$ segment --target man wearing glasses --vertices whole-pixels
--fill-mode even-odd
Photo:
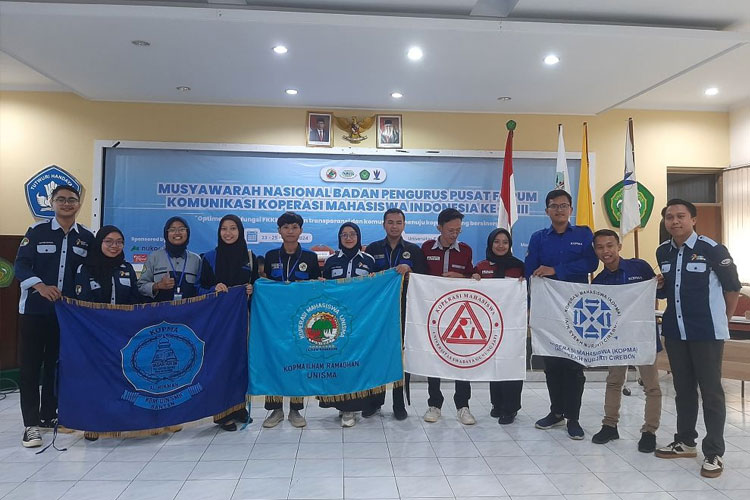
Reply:
[[[74,188],[67,186],[57,186],[50,195],[55,214],[54,219],[38,222],[30,227],[21,241],[15,262],[15,273],[20,283],[21,293],[19,306],[20,320],[20,400],[25,429],[22,441],[23,447],[39,447],[42,443],[39,427],[53,428],[57,421],[57,399],[54,393],[56,365],[59,352],[59,327],[53,303],[63,295],[74,297],[74,272],[82,264],[95,237],[90,231],[75,221],[80,205],[80,195]],[[43,365],[44,369],[40,401],[40,370]]]
[[[422,246],[422,250],[427,262],[427,274],[437,276],[456,278],[470,278],[473,272],[472,250],[470,246],[457,240],[461,231],[464,214],[453,208],[447,208],[438,214],[438,223],[437,228],[440,234],[437,239],[426,241]],[[471,382],[456,380],[455,385],[454,402],[457,409],[457,418],[463,425],[472,425],[477,422],[469,409],[469,400],[471,396]],[[441,410],[444,399],[440,387],[441,378],[428,377],[428,409],[423,417],[426,422],[437,422],[441,415]]]
[[[527,279],[531,276],[544,277],[568,282],[588,283],[588,275],[598,267],[598,260],[593,248],[593,235],[591,229],[585,226],[571,225],[569,221],[572,211],[572,198],[568,192],[557,189],[548,193],[545,200],[547,214],[551,222],[550,227],[534,232],[530,239],[525,264]],[[550,414],[534,423],[536,428],[546,430],[567,424],[568,437],[575,440],[582,440],[585,433],[578,422],[585,379],[583,366],[569,359],[548,356],[544,358],[546,381],[550,399]]]

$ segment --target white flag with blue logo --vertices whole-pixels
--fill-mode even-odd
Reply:
[[[531,299],[530,322],[533,355],[540,355],[567,358],[587,366],[650,365],[654,363],[656,354],[656,329],[654,309],[656,290],[656,280],[620,285],[594,285],[564,282],[545,278],[532,277],[531,282]]]

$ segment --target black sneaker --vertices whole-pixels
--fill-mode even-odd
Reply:
[[[571,439],[576,440],[582,440],[584,437],[584,432],[582,428],[577,420],[570,420],[570,418],[567,422],[567,429],[568,435]]]
[[[515,411],[514,413],[501,415],[498,418],[498,424],[502,425],[506,425],[511,424],[513,423],[517,414]]]
[[[498,418],[502,415],[501,411],[493,406],[490,413],[490,416],[494,418]]]
[[[34,426],[30,426],[25,428],[22,440],[22,445],[27,448],[39,447],[42,445],[42,441],[41,434],[38,427]]]
[[[39,427],[42,428],[49,429],[53,429],[57,424],[59,419],[55,418],[51,418],[53,419],[41,419]]]
[[[655,451],[656,445],[656,438],[655,434],[648,432],[644,432],[641,434],[641,438],[638,443],[638,451],[645,453],[651,453]]]
[[[704,477],[711,478],[715,478],[720,476],[723,470],[723,462],[721,457],[717,455],[711,455],[705,457],[702,465],[700,474]]]
[[[395,419],[400,421],[405,420],[408,416],[408,414],[405,408],[406,407],[394,407],[393,410],[393,414]]]
[[[534,424],[537,429],[547,430],[556,427],[565,425],[565,418],[561,415],[557,415],[553,413],[549,413],[547,416],[539,420]]]
[[[592,437],[592,442],[596,444],[605,444],[610,441],[619,439],[619,434],[617,429],[618,428],[606,425],[602,425],[601,430]]]

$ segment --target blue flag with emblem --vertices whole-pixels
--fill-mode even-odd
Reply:
[[[224,415],[244,407],[247,382],[247,351],[248,317],[247,299],[244,287],[233,287],[226,293],[215,293],[184,300],[130,306],[88,303],[66,298],[56,303],[61,338],[58,381],[59,423],[66,428],[103,433],[153,430],[216,415]]]
[[[371,390],[402,379],[400,303],[402,276],[393,269],[372,276],[326,281],[308,281],[288,283],[258,280],[255,284],[252,306],[249,356],[250,376],[249,394],[258,395],[293,396],[362,396]]]

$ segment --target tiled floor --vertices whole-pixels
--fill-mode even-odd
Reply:
[[[265,413],[260,402],[253,407],[255,422],[245,430],[227,434],[206,420],[174,434],[142,439],[85,441],[80,434],[58,436],[58,446],[69,448],[65,453],[50,449],[40,455],[19,445],[22,431],[17,393],[0,402],[0,499],[37,499],[180,499],[295,499],[498,498],[603,500],[616,499],[679,500],[750,499],[750,407],[743,406],[738,382],[726,383],[727,401],[725,472],[719,479],[710,480],[699,477],[700,459],[661,460],[636,450],[644,402],[640,389],[632,382],[633,396],[623,398],[619,440],[604,446],[591,444],[590,436],[600,428],[604,383],[590,381],[586,386],[581,422],[587,434],[585,441],[571,441],[562,428],[544,432],[533,428],[533,422],[548,411],[546,388],[542,382],[527,382],[523,395],[523,408],[515,424],[500,427],[490,416],[487,384],[474,384],[471,405],[478,422],[476,426],[462,427],[447,403],[452,397],[452,384],[443,383],[446,400],[443,417],[437,424],[427,424],[420,418],[426,407],[426,385],[413,383],[413,405],[405,422],[392,420],[388,403],[382,416],[359,420],[355,428],[341,429],[334,410],[322,410],[313,401],[306,409],[308,427],[303,430],[293,429],[287,421],[275,429],[259,430]],[[675,427],[674,395],[669,376],[661,378],[665,398],[658,444],[668,444]]]

